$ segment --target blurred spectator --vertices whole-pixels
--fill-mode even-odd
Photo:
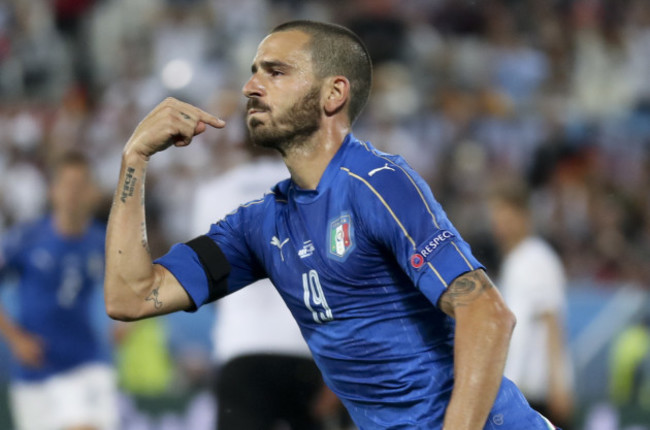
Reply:
[[[6,76],[6,92],[11,96],[26,96],[32,98],[43,98],[50,101],[56,100],[62,95],[61,91],[72,81],[72,67],[62,34],[58,32],[55,23],[55,15],[51,2],[16,2],[10,2],[11,12],[10,30],[11,40],[9,48],[9,54],[6,60],[14,72]]]
[[[148,319],[140,321],[127,323],[116,323],[113,333],[115,343],[117,347],[116,352],[116,362],[119,386],[128,395],[151,397],[163,395],[169,388],[173,374],[172,363],[168,348],[164,323],[164,319]]]
[[[67,47],[74,80],[79,87],[86,91],[92,90],[95,83],[94,77],[92,75],[92,53],[88,42],[90,37],[90,23],[87,18],[90,14],[95,3],[95,0],[53,0],[54,22]]]
[[[0,196],[0,203],[7,221],[11,225],[15,223],[30,221],[35,219],[41,215],[45,208],[47,189],[43,172],[35,162],[36,161],[28,152],[14,147],[12,151],[7,153],[6,166],[0,174],[3,183],[13,185],[4,187],[4,191]]]
[[[609,376],[610,398],[615,405],[621,407],[638,406],[650,412],[650,312],[646,306],[644,313],[637,322],[631,325],[618,335],[610,350],[610,372]]]
[[[352,6],[341,11],[349,16],[341,16],[344,25],[357,34],[365,44],[367,48],[375,66],[387,61],[397,61],[405,59],[406,25],[399,15],[400,2],[393,0],[357,0]]]
[[[488,76],[490,85],[504,97],[511,109],[523,109],[527,110],[533,107],[542,85],[548,77],[548,62],[545,54],[529,42],[529,38],[518,28],[513,8],[503,4],[497,4],[489,10],[486,21],[486,36],[491,49]]]
[[[608,116],[625,114],[633,107],[640,88],[636,87],[638,81],[632,77],[630,49],[624,30],[623,3],[610,0],[595,1],[591,0],[579,0],[574,3],[575,46],[574,65],[572,80],[574,100],[578,111],[587,120],[602,119]]]

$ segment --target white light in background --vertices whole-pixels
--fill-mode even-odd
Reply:
[[[180,59],[176,59],[167,63],[162,70],[162,81],[165,87],[171,90],[178,90],[188,85],[192,80],[194,71],[191,64],[186,60]]]

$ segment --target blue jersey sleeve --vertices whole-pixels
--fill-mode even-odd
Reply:
[[[245,226],[254,224],[255,215],[253,210],[247,210],[247,206],[242,206],[238,210],[212,226],[206,236],[218,246],[228,262],[230,267],[225,291],[215,291],[206,274],[205,267],[197,253],[187,244],[183,243],[175,244],[166,255],[154,261],[168,269],[176,278],[190,296],[196,308],[236,291],[257,280],[267,276],[249,246],[249,242],[247,238],[250,233],[246,231]]]
[[[388,174],[369,176],[350,174],[358,180],[359,193],[362,198],[357,199],[363,227],[371,238],[381,247],[393,255],[399,265],[419,290],[436,306],[440,297],[454,279],[466,272],[483,267],[472,254],[470,248],[449,220],[441,206],[434,198],[426,182],[399,157],[393,156],[384,157],[392,171]]]

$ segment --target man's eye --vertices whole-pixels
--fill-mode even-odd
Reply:
[[[284,74],[280,71],[276,70],[273,70],[270,72],[271,76],[275,77],[283,75]]]

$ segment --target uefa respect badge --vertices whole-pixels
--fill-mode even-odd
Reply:
[[[418,269],[422,267],[429,260],[431,256],[435,254],[440,247],[448,242],[454,235],[453,233],[447,230],[439,230],[431,237],[417,248],[417,250],[410,258],[410,263],[413,268]]]

